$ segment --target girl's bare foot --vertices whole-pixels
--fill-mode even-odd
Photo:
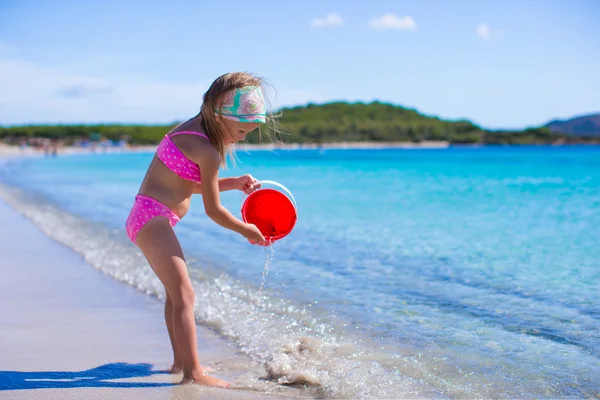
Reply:
[[[231,386],[229,382],[207,375],[203,374],[195,374],[188,377],[184,376],[184,377],[180,383],[183,384],[196,384],[204,386],[208,386],[224,388],[228,388]]]

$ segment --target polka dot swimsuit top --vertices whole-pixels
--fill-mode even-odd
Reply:
[[[158,157],[163,163],[167,167],[181,178],[184,179],[194,181],[200,183],[201,179],[200,171],[198,165],[187,158],[184,154],[175,144],[172,140],[171,137],[183,134],[190,134],[205,137],[208,141],[209,139],[205,134],[192,131],[184,131],[182,132],[176,132],[170,136],[167,134],[160,143],[157,149],[157,153]]]

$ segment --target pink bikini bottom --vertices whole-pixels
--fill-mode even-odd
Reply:
[[[164,217],[168,219],[172,228],[181,220],[170,209],[160,202],[150,197],[140,194],[136,195],[134,204],[128,217],[126,223],[126,232],[131,241],[135,244],[137,235],[140,230],[147,222],[156,217]]]

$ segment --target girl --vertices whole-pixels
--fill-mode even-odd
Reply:
[[[205,374],[205,369],[200,365],[196,344],[196,330],[194,314],[195,295],[188,273],[182,250],[172,227],[188,212],[192,194],[202,194],[206,214],[219,225],[237,232],[254,244],[267,245],[267,241],[256,226],[242,222],[220,204],[219,192],[235,189],[241,190],[248,194],[261,187],[250,174],[235,178],[218,178],[219,166],[225,166],[227,153],[231,154],[231,145],[245,138],[247,134],[266,122],[266,107],[259,78],[246,73],[228,73],[216,79],[204,95],[201,111],[197,116],[177,126],[163,138],[149,167],[126,223],[127,234],[146,256],[153,270],[164,286],[166,294],[165,318],[174,356],[171,373],[183,372],[183,382],[222,387],[229,387],[229,383]]]

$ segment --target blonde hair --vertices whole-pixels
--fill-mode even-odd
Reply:
[[[225,133],[217,121],[215,111],[221,108],[224,100],[225,94],[233,90],[242,88],[246,86],[260,86],[264,94],[267,107],[267,114],[266,123],[269,131],[278,132],[276,119],[278,116],[273,115],[266,96],[264,79],[250,73],[244,72],[233,72],[222,75],[215,80],[203,96],[203,103],[200,112],[203,128],[208,135],[211,143],[216,148],[221,160],[221,166],[226,167],[226,159],[228,154],[233,165],[237,164],[235,163],[234,145],[225,145]],[[262,132],[259,126],[259,142],[262,142]]]

